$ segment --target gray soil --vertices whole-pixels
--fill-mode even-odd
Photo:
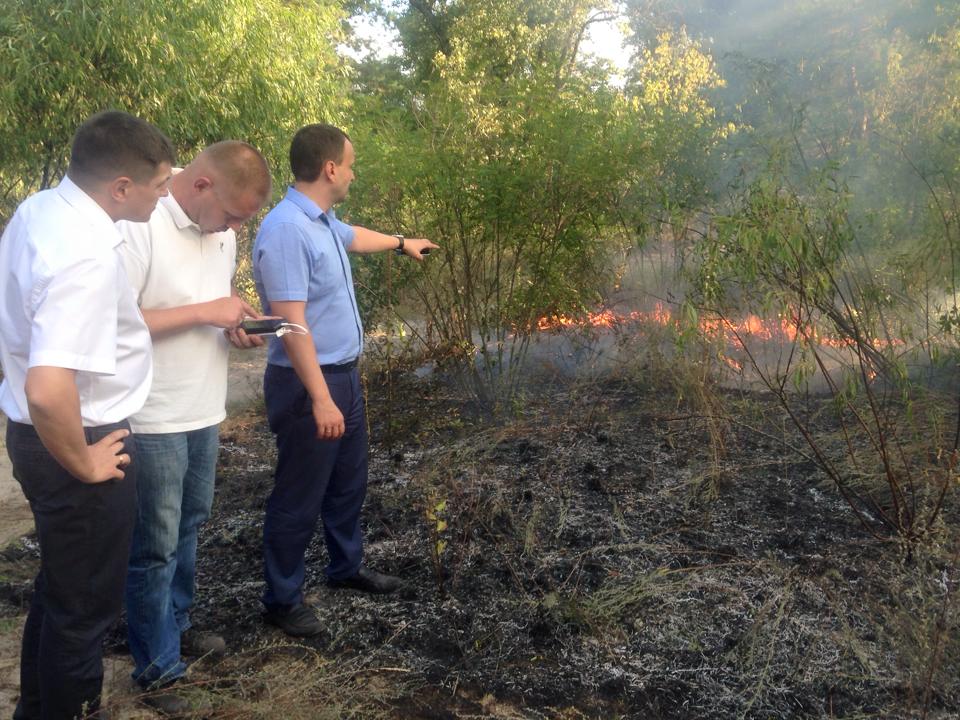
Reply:
[[[307,551],[307,600],[325,628],[319,636],[292,642],[260,620],[263,506],[272,484],[275,447],[259,406],[258,356],[249,354],[233,361],[231,414],[223,428],[212,518],[201,531],[195,624],[223,633],[232,652],[221,665],[194,666],[189,673],[198,695],[196,718],[456,720],[460,718],[746,720],[808,718],[957,719],[960,706],[960,622],[955,492],[926,542],[907,552],[868,512],[865,529],[803,448],[803,440],[780,407],[765,394],[653,383],[664,372],[636,363],[621,372],[553,382],[526,377],[523,400],[493,423],[440,368],[424,378],[408,370],[364,367],[371,433],[370,482],[365,509],[366,563],[404,578],[404,589],[384,598],[331,589],[324,583],[325,548],[318,532]],[[17,634],[38,553],[28,537],[0,552],[0,621],[11,623],[0,647],[0,698],[14,698]],[[108,692],[121,717],[151,717],[133,703],[122,629],[108,642]],[[842,457],[846,444],[828,400],[811,396],[800,410],[825,452]],[[931,456],[923,466],[927,478],[940,478]],[[710,402],[690,400],[690,387],[701,389]]]

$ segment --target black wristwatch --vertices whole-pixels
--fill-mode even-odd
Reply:
[[[395,250],[396,254],[400,255],[404,255],[404,243],[405,239],[403,235],[399,234],[393,236],[399,241],[399,245]]]

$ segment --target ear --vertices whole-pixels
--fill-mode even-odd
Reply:
[[[332,160],[328,160],[323,163],[322,172],[323,176],[328,180],[333,180],[335,176],[336,172],[336,163]]]
[[[194,181],[193,188],[199,193],[209,190],[213,187],[213,182],[208,176],[199,176]]]
[[[109,182],[108,192],[112,200],[118,203],[122,203],[126,201],[128,194],[134,183],[132,179],[126,176],[120,176]]]

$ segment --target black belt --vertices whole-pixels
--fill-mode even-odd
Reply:
[[[329,364],[321,365],[320,367],[323,373],[344,373],[352,371],[357,365],[357,360],[355,359],[345,363],[337,364]]]

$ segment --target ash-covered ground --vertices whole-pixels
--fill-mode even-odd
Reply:
[[[907,556],[896,544],[871,538],[807,456],[799,435],[769,398],[725,393],[731,423],[689,406],[672,390],[613,376],[532,386],[508,417],[486,421],[438,374],[421,380],[410,372],[367,376],[372,447],[365,521],[368,564],[401,575],[407,585],[396,596],[374,597],[324,586],[325,553],[319,532],[308,554],[308,597],[327,629],[321,636],[293,643],[260,621],[262,510],[271,486],[274,443],[256,406],[234,416],[224,427],[213,518],[203,531],[199,553],[200,589],[195,624],[224,633],[235,655],[219,664],[199,665],[191,675],[197,687],[211,690],[198,717],[515,718],[867,718],[957,717],[960,701],[955,565],[944,562],[950,531],[939,546]],[[5,573],[8,615],[19,611],[27,584],[22,573]],[[0,560],[21,569],[35,557],[28,548]],[[119,633],[113,652],[124,652]]]
[[[512,418],[486,423],[471,415],[469,405],[438,378],[419,380],[411,375],[368,377],[372,441],[369,495],[365,513],[368,563],[404,577],[406,588],[395,596],[380,599],[324,587],[325,552],[318,533],[309,553],[309,598],[329,630],[307,644],[325,656],[360,662],[365,673],[397,676],[403,687],[385,703],[395,718],[451,718],[510,711],[517,717],[677,718],[912,717],[924,701],[923,633],[941,606],[923,561],[905,562],[897,549],[872,539],[811,462],[791,449],[803,444],[780,410],[761,397],[728,398],[744,412],[739,424],[721,424],[692,411],[668,393],[609,377],[578,384],[541,385],[528,393]],[[198,619],[226,631],[233,646],[252,647],[280,637],[259,622],[261,516],[272,473],[272,438],[257,416],[224,435],[215,518],[206,529],[201,550],[202,599]],[[957,657],[946,654],[933,675],[932,717],[950,715],[960,708]]]

